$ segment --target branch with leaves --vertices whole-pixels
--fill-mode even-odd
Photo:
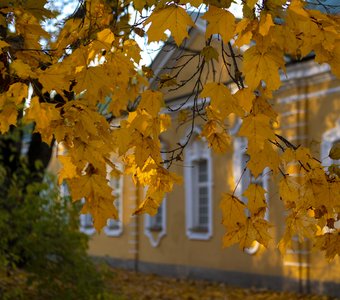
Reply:
[[[182,160],[185,148],[190,141],[197,123],[203,126],[201,136],[216,153],[228,153],[232,138],[229,131],[230,119],[239,119],[241,124],[238,135],[247,138],[248,168],[256,178],[267,168],[280,177],[280,195],[289,213],[286,221],[288,226],[280,245],[282,251],[289,247],[292,235],[311,239],[315,247],[326,251],[329,258],[339,254],[336,249],[339,229],[335,226],[340,212],[336,200],[339,194],[340,174],[337,167],[331,166],[326,170],[305,147],[294,145],[286,138],[276,132],[273,125],[277,122],[277,113],[270,103],[274,93],[281,85],[280,73],[285,72],[285,57],[299,60],[313,53],[316,62],[329,64],[334,74],[340,77],[340,27],[337,16],[330,14],[337,7],[327,7],[318,1],[290,0],[242,1],[243,18],[237,19],[229,10],[232,1],[120,1],[88,0],[80,1],[76,11],[66,19],[57,34],[47,33],[42,24],[57,14],[46,7],[46,1],[39,0],[34,3],[16,0],[0,4],[0,130],[3,135],[19,124],[34,124],[34,132],[48,145],[54,142],[64,149],[58,156],[63,166],[59,176],[59,182],[67,181],[73,200],[86,199],[82,212],[92,214],[95,227],[99,230],[105,225],[108,218],[118,218],[108,177],[122,174],[115,162],[124,162],[124,174],[130,174],[136,184],[147,187],[146,196],[134,213],[155,214],[165,194],[171,191],[180,178],[168,169],[171,164]],[[224,246],[238,243],[242,249],[248,247],[254,240],[266,246],[270,239],[269,231],[270,225],[263,215],[266,208],[263,190],[251,184],[245,193],[250,201],[246,205],[232,193],[222,196],[221,205],[226,232]],[[141,50],[130,34],[147,37],[148,42],[165,42],[167,50],[176,54],[171,64],[154,74],[151,68],[141,65]],[[168,156],[162,159],[160,137],[171,125],[171,118],[167,112],[181,114],[182,124],[189,124],[189,134],[172,149],[162,151]],[[166,103],[167,96],[186,89],[190,91],[177,106]],[[202,34],[203,43],[194,47],[189,43],[195,34]],[[328,194],[327,201],[318,196]]]

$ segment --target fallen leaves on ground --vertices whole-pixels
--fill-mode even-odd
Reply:
[[[125,300],[203,300],[283,300],[299,300],[303,299],[312,300],[329,300],[333,298],[327,296],[303,295],[285,292],[274,292],[265,290],[245,289],[228,286],[227,284],[221,283],[198,280],[192,280],[164,277],[153,274],[146,274],[132,271],[117,269],[113,269],[111,278],[109,279],[113,294],[115,295],[114,299]]]

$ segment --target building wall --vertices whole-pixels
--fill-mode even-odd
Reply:
[[[260,248],[254,255],[243,252],[236,246],[226,249],[222,249],[222,238],[224,233],[219,206],[221,193],[226,192],[231,193],[235,187],[233,175],[233,155],[232,146],[230,152],[225,155],[212,154],[213,235],[207,240],[191,240],[186,236],[185,185],[175,187],[173,192],[166,198],[166,234],[155,248],[151,243],[149,237],[145,236],[144,216],[130,217],[137,202],[142,199],[143,191],[134,187],[130,178],[124,176],[123,207],[123,233],[117,237],[108,237],[103,233],[94,235],[91,239],[89,253],[95,256],[108,257],[113,261],[133,262],[138,260],[140,269],[180,276],[187,276],[215,278],[218,273],[221,281],[227,279],[232,283],[246,281],[258,286],[289,288],[293,285],[303,290],[336,293],[333,284],[340,284],[339,259],[335,259],[330,265],[324,258],[322,254],[309,251],[311,246],[308,242],[301,244],[296,241],[292,249],[282,258],[276,247],[283,232],[285,213],[278,194],[277,177],[270,176],[268,185],[269,219],[275,226],[272,230],[273,242],[267,249]],[[274,105],[279,114],[277,132],[295,144],[311,147],[316,157],[320,157],[320,145],[323,133],[335,126],[340,114],[340,82],[331,75],[326,65],[319,66],[310,61],[289,65],[287,69],[288,79],[283,75],[284,86],[275,94]],[[163,138],[170,149],[185,135],[187,129],[184,125],[178,128],[177,113],[170,114],[174,125]],[[186,167],[182,161],[171,166],[172,171],[182,175]],[[180,94],[169,99],[180,99]]]

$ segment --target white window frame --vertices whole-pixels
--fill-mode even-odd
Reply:
[[[118,215],[119,219],[118,220],[110,219],[107,220],[107,224],[103,229],[106,235],[110,237],[116,237],[120,236],[123,232],[123,175],[120,175],[119,178],[113,177],[110,178],[110,182],[109,183],[111,187],[113,190],[112,194],[115,198],[114,203],[118,211]],[[118,225],[117,228],[110,228],[109,224],[111,223],[109,222],[113,222]],[[119,183],[119,185],[118,190],[115,185],[115,183],[117,179]],[[118,170],[122,170],[122,165],[117,165]]]
[[[88,218],[87,220],[89,214],[80,214],[79,219],[79,231],[88,235],[93,235],[96,231],[93,225],[93,222],[90,226],[87,224]],[[64,197],[70,196],[69,189],[69,188],[65,181],[60,185],[60,194],[63,198]],[[81,202],[84,206],[85,200],[85,198],[83,198],[82,197]]]
[[[254,180],[251,179],[251,174],[249,170],[244,171],[247,161],[244,160],[245,155],[247,150],[247,142],[246,138],[240,137],[236,137],[234,140],[233,168],[233,174],[235,186],[235,196],[236,196],[245,203],[247,203],[247,199],[243,195],[244,192],[252,182],[256,184],[256,179]],[[267,204],[267,209],[265,215],[265,220],[269,220],[269,197],[268,195],[269,191],[269,186],[270,170],[268,167],[263,170],[262,175],[262,186],[266,191],[265,195],[265,199]],[[252,255],[256,253],[260,249],[260,244],[256,241],[253,246],[244,249],[245,253]]]
[[[333,145],[336,141],[340,141],[340,117],[336,122],[336,123],[335,127],[325,132],[322,137],[320,157],[321,162],[324,167],[328,167],[332,164],[335,163],[340,163],[340,160],[334,160],[329,157],[329,152]]]
[[[80,214],[80,232],[84,233],[90,236],[94,234],[96,231],[96,230],[93,225],[93,220],[91,225],[88,225],[88,216],[90,216],[92,220],[92,218],[91,214],[87,213],[89,214]],[[83,204],[86,202],[85,198],[82,198],[81,201],[82,205]]]
[[[212,197],[212,162],[211,151],[204,139],[197,140],[200,132],[199,128],[195,128],[190,143],[186,146],[185,153],[185,164],[184,169],[185,185],[186,207],[186,234],[189,239],[194,240],[207,240],[212,237],[213,229],[213,220]],[[194,188],[197,183],[193,181],[192,173],[192,169],[197,162],[201,160],[207,160],[207,173],[208,217],[208,227],[206,232],[197,232],[193,230],[195,223],[195,211],[199,211],[194,207],[198,205],[197,203],[197,199],[194,199]]]
[[[148,215],[150,214],[145,214],[144,221],[144,233],[148,238],[152,247],[158,247],[162,238],[166,236],[167,230],[167,216],[166,218],[167,212],[166,197],[164,197],[160,206],[159,206],[157,214],[153,216]],[[153,227],[153,223],[158,213],[162,215],[162,219],[161,228],[160,230],[155,230],[155,227]],[[165,143],[161,141],[161,149],[164,150],[168,148]],[[163,160],[167,159],[166,158],[166,156],[163,152],[162,157]]]
[[[329,153],[334,143],[340,141],[340,117],[336,122],[335,127],[325,132],[322,137],[320,156],[320,161],[322,162],[322,166],[324,166],[326,171],[327,171],[328,167],[333,164],[340,165],[340,160],[334,160],[329,157]],[[340,221],[336,221],[338,222],[335,222],[335,228],[340,229]],[[327,228],[329,227],[324,227]],[[328,230],[330,229],[325,229]]]
[[[162,238],[166,236],[166,222],[167,224],[166,215],[166,198],[164,198],[160,206],[156,215],[152,216],[146,214],[144,220],[144,233],[148,238],[152,247],[158,247]],[[162,219],[161,228],[159,231],[153,230],[153,221],[157,214],[162,214]]]

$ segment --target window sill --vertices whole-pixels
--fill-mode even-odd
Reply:
[[[89,236],[94,234],[96,231],[94,227],[80,227],[80,232],[85,233],[83,234],[89,235]]]
[[[160,232],[164,229],[161,227],[150,227],[145,229],[149,230],[147,231],[158,233],[156,232]]]
[[[123,230],[123,228],[122,227],[114,228],[116,229],[105,227],[104,226],[104,231],[107,236],[110,237],[117,237],[121,235]]]
[[[188,229],[187,232],[187,237],[191,240],[209,240],[212,236],[212,235],[211,231],[207,230],[203,231],[197,231],[197,229]]]

